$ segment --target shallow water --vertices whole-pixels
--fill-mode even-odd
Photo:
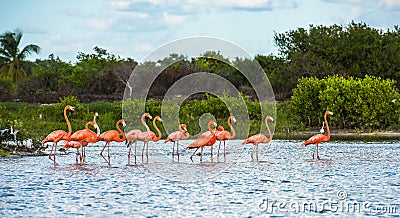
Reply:
[[[239,140],[228,142],[226,149],[226,158],[217,156],[218,145],[214,145],[212,160],[210,156],[210,147],[204,149],[203,162],[199,164],[199,156],[195,155],[192,162],[189,158],[193,151],[183,150],[191,141],[181,141],[179,162],[171,159],[172,144],[149,143],[149,160],[143,163],[141,157],[142,142],[138,144],[138,164],[127,166],[127,147],[122,143],[112,143],[110,149],[111,167],[103,160],[99,154],[103,144],[91,145],[86,149],[87,155],[86,163],[82,166],[75,164],[75,148],[67,155],[57,155],[58,164],[55,168],[47,156],[31,157],[12,157],[0,158],[1,173],[0,194],[0,217],[30,216],[35,217],[78,216],[119,216],[123,217],[154,216],[234,216],[247,217],[270,216],[313,217],[317,215],[327,216],[348,217],[373,215],[400,216],[400,178],[399,174],[400,156],[400,142],[365,143],[361,142],[331,142],[320,145],[319,152],[322,161],[311,160],[313,146],[301,147],[299,141],[284,141],[274,140],[271,144],[259,146],[259,161],[252,161],[250,155],[253,150],[253,145],[242,146]],[[130,162],[134,164],[133,154]]]

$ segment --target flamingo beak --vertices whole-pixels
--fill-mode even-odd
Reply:
[[[70,107],[71,111],[74,111],[74,107],[70,106],[72,107]]]
[[[124,128],[125,126],[126,128],[126,124],[125,121],[122,122]]]
[[[237,122],[235,118],[232,119],[233,123],[236,123]]]
[[[160,122],[164,122],[163,121],[160,117],[159,120]]]
[[[147,116],[150,118],[148,119],[152,119],[152,116],[151,115]]]
[[[333,115],[333,112],[329,112],[330,115]]]
[[[273,122],[275,122],[274,118],[271,117],[270,120]]]

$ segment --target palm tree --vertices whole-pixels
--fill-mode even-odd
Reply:
[[[0,52],[0,75],[6,77],[11,77],[16,85],[20,80],[26,76],[25,68],[24,70],[23,66],[25,58],[33,52],[37,54],[40,50],[40,47],[36,45],[32,44],[26,46],[21,50],[19,49],[19,45],[21,41],[23,33],[18,29],[13,32],[7,31],[0,36],[0,45],[1,43]]]

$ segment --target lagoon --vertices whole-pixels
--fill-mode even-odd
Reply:
[[[0,158],[0,217],[66,217],[86,216],[119,217],[171,217],[224,216],[255,217],[266,216],[313,217],[317,215],[343,217],[360,217],[381,215],[386,216],[400,216],[400,178],[399,174],[400,158],[400,141],[372,142],[354,142],[336,141],[320,144],[319,151],[321,160],[315,161],[311,159],[313,146],[301,147],[301,141],[281,140],[273,140],[269,145],[259,145],[259,161],[252,161],[250,155],[253,145],[242,146],[240,140],[233,140],[227,144],[226,157],[217,157],[218,142],[214,146],[212,160],[209,147],[204,149],[203,163],[199,163],[199,157],[195,155],[192,163],[189,158],[193,151],[183,150],[192,140],[180,141],[180,161],[171,159],[172,143],[165,144],[161,142],[149,144],[149,160],[142,162],[141,155],[142,143],[138,143],[138,164],[127,166],[127,149],[124,143],[110,143],[111,167],[99,156],[103,143],[87,146],[87,162],[82,166],[75,164],[75,150],[70,150],[68,155],[57,155],[58,164],[55,168],[47,156],[18,157],[14,156]],[[131,163],[135,162],[132,155]]]

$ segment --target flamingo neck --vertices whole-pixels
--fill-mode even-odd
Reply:
[[[211,128],[212,121],[211,123],[211,120],[208,124],[208,129],[213,135],[214,136],[215,136],[215,132],[217,131],[213,131]]]
[[[150,129],[146,123],[145,120],[145,114],[143,114],[141,118],[141,121],[144,126],[145,126],[146,130],[146,131],[150,131]]]
[[[231,134],[230,139],[233,139],[235,136],[235,131],[232,125],[231,126],[231,121],[232,117],[229,117],[228,120],[228,126],[229,126],[232,133]]]
[[[179,125],[178,130],[182,133],[184,134],[186,132],[182,129],[181,125]]]
[[[124,132],[119,128],[119,123],[120,125],[121,121],[118,121],[116,124],[116,128],[118,132],[122,135],[122,139],[121,137],[120,140],[121,142],[126,140],[126,136]]]
[[[268,123],[268,119],[266,117],[265,122],[265,124],[267,128],[269,136],[269,137],[270,138],[266,137],[265,141],[268,142],[272,140],[272,134],[269,127]]]
[[[158,136],[156,136],[153,140],[153,141],[157,141],[161,139],[162,135],[155,122],[156,122],[157,119],[154,119],[153,122],[153,127],[156,129]]]
[[[64,117],[66,121],[68,128],[68,136],[71,136],[72,132],[71,124],[70,124],[66,111],[67,113],[67,108],[65,108],[64,111]]]
[[[90,132],[94,135],[97,134],[89,128],[89,125],[92,125],[94,128],[94,122],[88,122],[87,124],[86,122],[85,128],[86,126],[86,130]],[[99,131],[98,132],[99,134]]]
[[[327,139],[330,139],[330,131],[329,126],[327,120],[327,113],[325,113],[324,118],[325,124],[326,122],[327,135]]]
[[[95,135],[100,136],[101,132],[100,128],[97,124],[97,134]]]

